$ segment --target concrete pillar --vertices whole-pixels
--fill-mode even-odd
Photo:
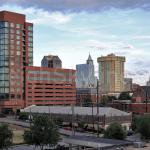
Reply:
[[[69,144],[69,150],[72,150],[72,144]]]
[[[80,150],[80,146],[77,146],[77,150]]]

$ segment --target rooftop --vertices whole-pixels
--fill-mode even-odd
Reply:
[[[79,136],[75,135],[77,136],[69,136],[69,137],[64,139],[64,142],[70,144],[84,146],[96,148],[108,148],[112,147],[111,148],[119,146],[123,146],[131,144],[130,142],[125,141],[121,140],[107,139],[103,138],[99,138],[92,136]]]
[[[75,107],[69,106],[38,106],[32,105],[30,106],[25,108],[20,111],[26,112],[30,112],[30,111],[34,113],[48,113],[65,114],[72,114],[73,111],[75,113],[73,114],[84,115],[91,115],[93,110],[93,115],[97,115],[97,107],[87,107],[73,106]],[[101,116],[105,115],[106,117],[117,116],[129,116],[132,114],[128,113],[124,112],[125,111],[120,111],[120,110],[109,107],[99,107],[99,115]]]
[[[44,56],[47,60],[51,60],[55,58],[56,59],[60,60],[60,58],[56,55],[46,55],[48,56]]]

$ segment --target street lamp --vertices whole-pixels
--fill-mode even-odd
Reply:
[[[97,78],[97,137],[99,137],[99,82]]]

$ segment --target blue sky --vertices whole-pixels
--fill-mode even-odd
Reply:
[[[74,0],[57,0],[53,1],[49,0],[36,0],[30,0],[30,2],[26,4],[24,0],[12,0],[11,3],[7,0],[0,0],[1,3],[0,10],[4,10],[13,11],[26,14],[27,21],[34,23],[34,65],[40,66],[40,62],[43,56],[50,54],[58,55],[62,60],[64,68],[75,68],[76,64],[84,63],[90,53],[93,59],[95,64],[96,72],[97,73],[98,64],[97,63],[97,57],[111,53],[114,53],[126,57],[125,72],[125,77],[134,77],[134,82],[138,83],[143,84],[148,80],[150,73],[150,11],[150,4],[148,0],[138,1],[140,0],[110,0],[106,0],[105,3],[101,0],[82,0],[76,3]]]

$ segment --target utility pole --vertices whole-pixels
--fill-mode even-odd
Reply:
[[[97,78],[97,137],[99,137],[99,82]]]
[[[146,112],[147,114],[147,110],[148,100],[148,94],[146,90],[146,103],[145,101],[146,105]]]
[[[93,129],[94,131],[94,120],[93,107],[93,101],[92,104],[92,119]]]
[[[50,106],[48,106],[49,117],[51,120],[51,117]]]
[[[75,135],[74,122],[74,104],[71,105],[72,113],[72,135]]]
[[[30,109],[30,113],[29,118],[30,128],[31,130],[31,117],[32,119],[31,114],[31,106]]]

